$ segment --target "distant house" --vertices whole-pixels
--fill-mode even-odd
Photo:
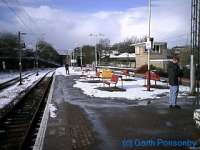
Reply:
[[[180,66],[184,66],[190,64],[190,57],[191,51],[189,46],[175,46],[177,47],[173,47],[172,50],[172,54],[178,56],[180,59]]]
[[[151,49],[150,58],[150,64],[163,69],[166,69],[168,60],[168,56],[167,43],[165,42],[154,42],[154,45],[152,51]],[[146,49],[146,45],[144,41],[143,43],[139,43],[131,45],[135,47],[135,52],[136,68],[141,66],[145,64],[148,64],[148,53]]]
[[[136,64],[135,61],[135,53],[122,53],[120,54],[115,52],[113,53],[108,56],[109,58],[109,65],[115,66],[118,67],[134,67],[134,69]]]
[[[187,49],[189,47],[183,46],[176,46],[172,48],[173,53],[176,55],[180,55],[180,54],[183,49]]]

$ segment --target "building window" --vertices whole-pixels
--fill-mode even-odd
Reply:
[[[154,45],[154,47],[153,51],[156,53],[160,53],[160,45]]]

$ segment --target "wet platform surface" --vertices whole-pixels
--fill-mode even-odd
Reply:
[[[81,90],[73,87],[74,81],[80,77],[78,76],[56,76],[52,102],[59,109],[56,111],[57,117],[55,118],[49,118],[44,144],[44,150],[74,150],[78,149],[83,150],[115,150],[130,149],[122,145],[122,141],[125,139],[144,139],[148,140],[152,139],[181,140],[196,140],[200,139],[200,130],[196,128],[193,119],[193,112],[195,108],[192,104],[192,100],[188,99],[182,99],[178,101],[182,108],[181,110],[168,108],[167,98],[164,98],[156,100],[134,101],[123,99],[115,99],[91,97],[83,94]],[[166,148],[145,148],[143,147],[139,149],[172,149],[168,147]],[[184,148],[176,148],[180,150]],[[138,147],[133,148],[137,149]]]

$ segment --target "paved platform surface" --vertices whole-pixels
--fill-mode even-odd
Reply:
[[[52,102],[59,109],[56,111],[57,117],[49,119],[44,144],[44,150],[111,150],[134,149],[175,149],[175,148],[165,147],[155,148],[157,147],[145,148],[147,147],[138,148],[124,147],[121,142],[125,139],[144,139],[148,140],[152,139],[179,140],[200,140],[200,130],[196,128],[193,119],[193,112],[195,108],[192,104],[193,99],[179,99],[179,103],[183,109],[169,109],[168,107],[167,98],[164,98],[155,100],[135,101],[131,101],[124,99],[114,99],[90,97],[83,94],[81,90],[73,87],[74,81],[80,77],[78,76],[56,76],[55,85]],[[150,104],[142,106],[146,103]],[[182,148],[176,148],[177,149],[184,149]]]

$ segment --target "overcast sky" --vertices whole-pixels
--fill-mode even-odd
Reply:
[[[148,35],[148,0],[31,0],[0,0],[0,32],[7,31],[16,33],[18,30],[29,33],[23,38],[26,38],[29,44],[33,44],[36,38],[35,34],[44,33],[43,36],[37,36],[37,38],[43,38],[59,49],[68,49],[83,44],[90,44],[95,40],[88,35],[91,33],[100,33],[104,34],[104,37],[110,39],[112,43],[122,41],[133,36],[142,37]],[[152,25],[151,32],[156,41],[163,41],[168,42],[168,46],[170,47],[178,45],[184,45],[189,43],[190,29],[190,10],[191,0],[152,0]]]

